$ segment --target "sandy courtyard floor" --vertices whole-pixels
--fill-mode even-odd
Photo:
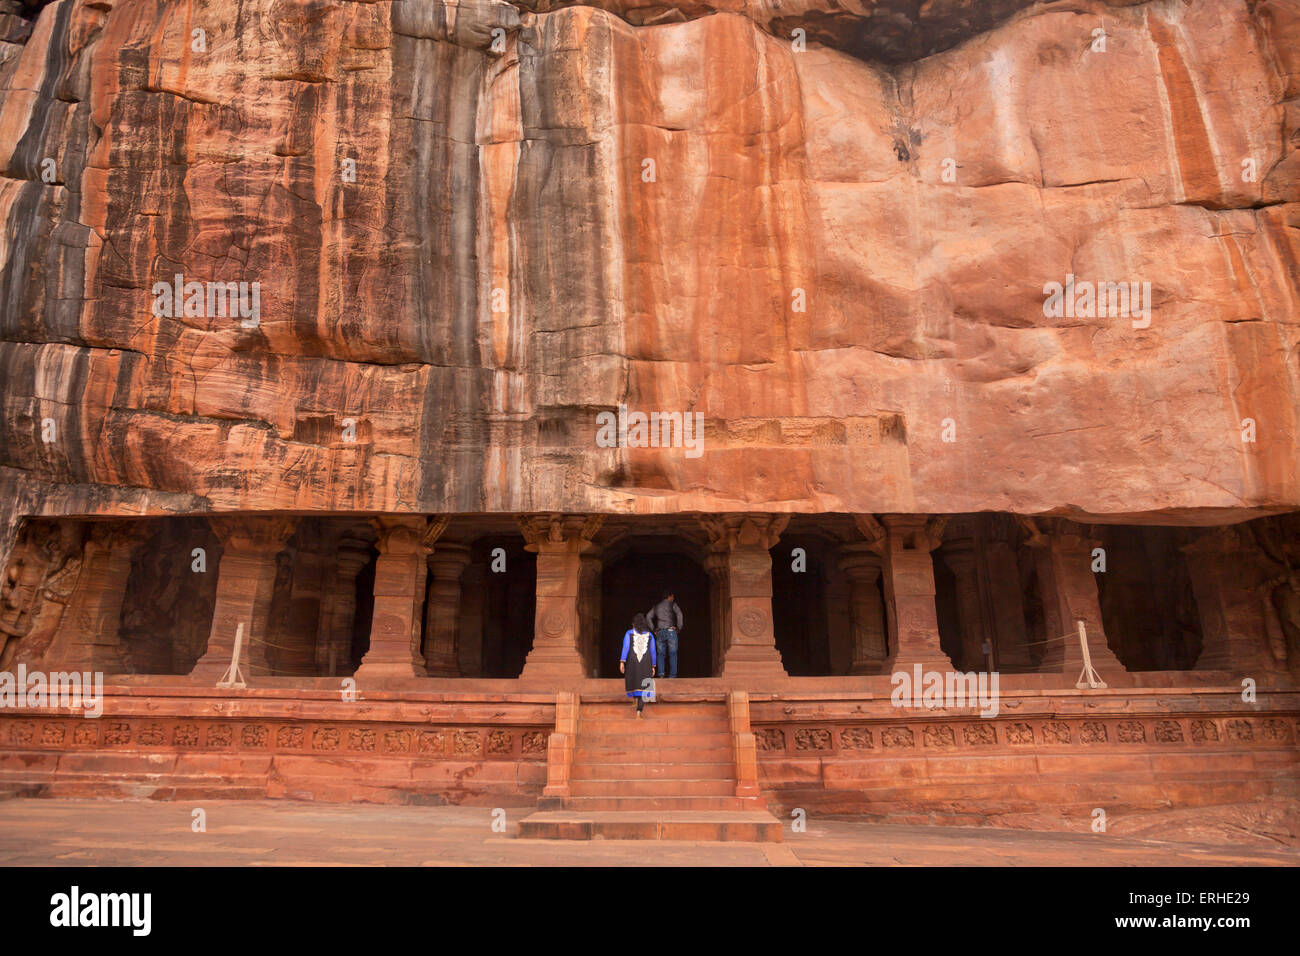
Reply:
[[[140,801],[12,799],[0,801],[0,866],[81,865],[259,866],[320,865],[528,866],[533,865],[685,865],[788,866],[849,865],[1097,865],[1102,866],[1299,865],[1300,852],[1293,848],[1184,842],[1106,834],[879,824],[809,817],[806,832],[792,833],[787,822],[782,844],[523,840],[513,837],[519,819],[532,811],[506,810],[505,832],[493,832],[493,811],[489,808],[334,805],[280,801],[205,801],[197,805]],[[206,833],[192,830],[195,808],[205,811]]]

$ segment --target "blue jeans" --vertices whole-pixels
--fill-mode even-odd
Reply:
[[[672,679],[677,678],[677,666],[679,642],[676,628],[665,628],[656,631],[657,659],[657,671],[662,676]]]

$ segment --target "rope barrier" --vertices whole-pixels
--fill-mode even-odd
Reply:
[[[301,645],[286,645],[274,643],[261,638],[254,638],[247,642],[248,646],[258,645],[268,647],[284,650],[299,651],[308,650]]]
[[[250,676],[285,677],[303,676],[310,677],[318,676],[314,669],[278,673],[269,666],[242,659],[245,642],[250,648],[254,645],[292,651],[304,651],[309,649],[303,647],[279,644],[260,638],[250,638],[246,643],[244,637],[244,625],[241,621],[237,627],[231,663],[215,686],[219,688],[247,688],[245,669]]]
[[[1060,637],[1048,638],[1041,641],[1034,641],[1026,642],[1028,646],[1036,646],[1050,644],[1054,644],[1066,641],[1074,638],[1078,635],[1074,633],[1069,633]]]

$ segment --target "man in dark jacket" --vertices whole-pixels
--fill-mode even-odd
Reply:
[[[656,638],[658,667],[661,674],[666,678],[675,679],[677,675],[677,668],[679,641],[678,636],[683,624],[683,615],[672,591],[665,591],[661,601],[654,606],[647,615],[650,626],[654,629]]]

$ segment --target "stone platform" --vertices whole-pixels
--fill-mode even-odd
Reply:
[[[575,731],[565,780],[549,780],[562,723],[557,693],[527,681],[430,680],[361,685],[359,699],[347,702],[328,681],[279,680],[241,691],[220,691],[185,680],[116,679],[105,688],[104,713],[98,720],[53,709],[0,711],[0,795],[140,798],[156,800],[281,799],[338,803],[439,804],[595,813],[616,810],[750,811],[850,813],[885,822],[1016,825],[1049,809],[1066,819],[1086,819],[1098,807],[1111,815],[1296,799],[1300,781],[1300,694],[1292,690],[1263,691],[1249,704],[1233,685],[1178,680],[1176,673],[1145,685],[1082,692],[1048,683],[1041,674],[1004,678],[998,715],[984,718],[973,708],[931,710],[893,706],[888,677],[771,680],[748,696],[748,726],[737,730],[728,707],[729,684],[721,680],[662,681],[659,701],[627,740],[602,740],[615,722],[633,722],[617,681],[579,681],[571,692],[592,719]],[[755,740],[754,792],[742,796],[740,734]]]

